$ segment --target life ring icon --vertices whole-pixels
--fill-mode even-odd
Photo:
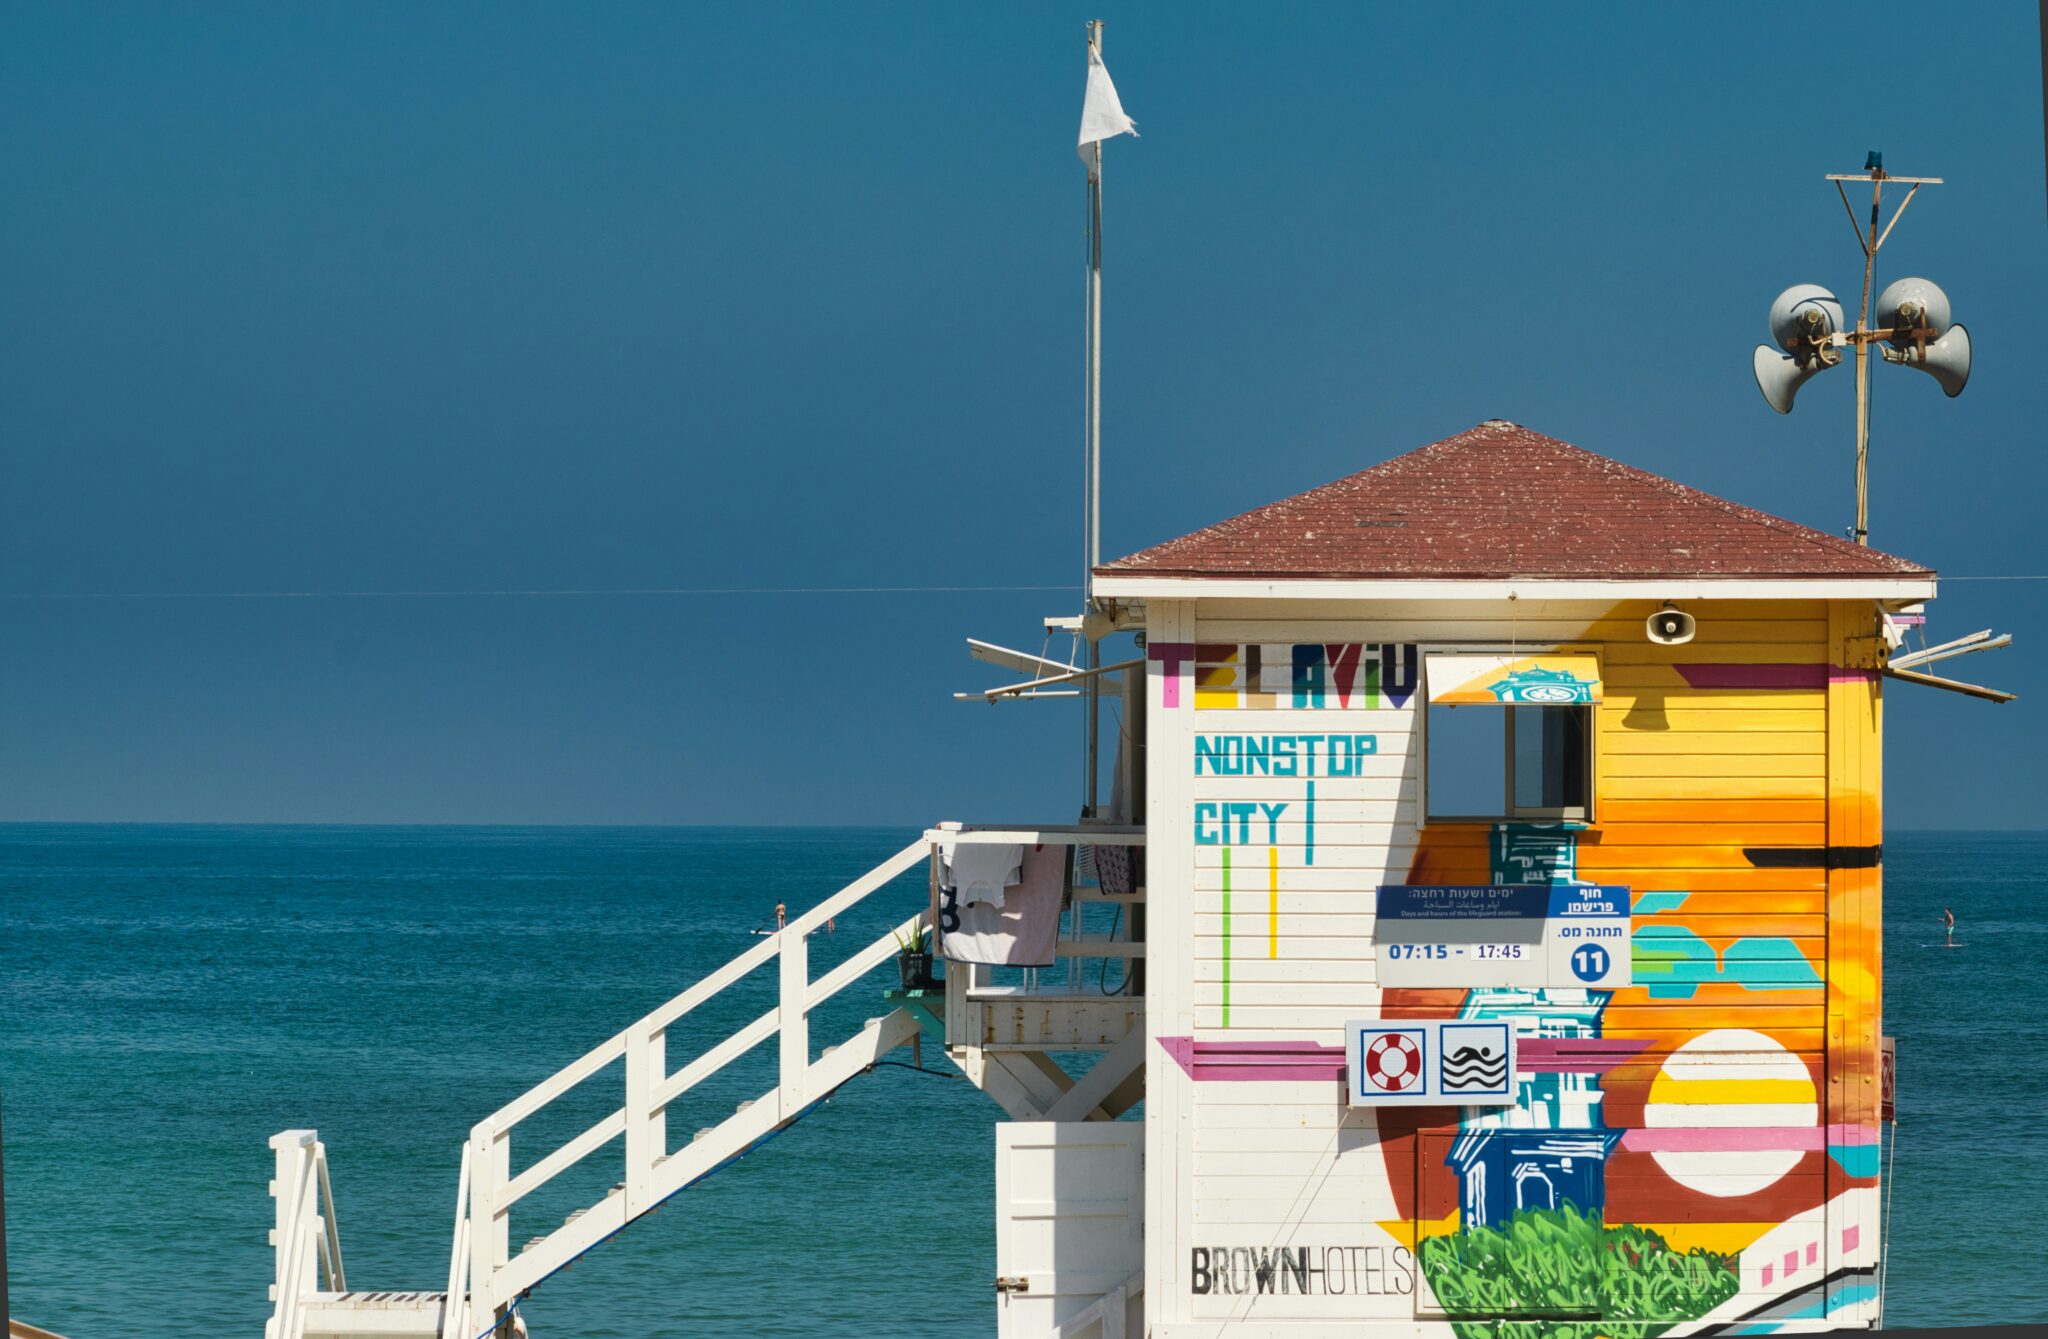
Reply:
[[[1363,1065],[1367,1079],[1376,1088],[1384,1092],[1399,1093],[1416,1089],[1421,1082],[1423,1067],[1421,1051],[1413,1038],[1403,1033],[1382,1033],[1366,1047]]]

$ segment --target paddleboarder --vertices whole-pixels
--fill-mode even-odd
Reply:
[[[1944,927],[1946,940],[1945,947],[1954,948],[1954,934],[1956,921],[1951,909],[1945,907],[1941,919]]]

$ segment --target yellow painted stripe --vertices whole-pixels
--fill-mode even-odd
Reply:
[[[1825,730],[1787,731],[1748,728],[1732,723],[1728,730],[1715,732],[1658,732],[1646,730],[1625,729],[1602,734],[1601,746],[1609,756],[1625,755],[1673,756],[1687,758],[1702,755],[1824,755],[1826,742]]]
[[[1277,959],[1277,952],[1279,929],[1279,902],[1278,847],[1268,847],[1269,865],[1269,959]]]
[[[1665,1073],[1656,1079],[1649,1099],[1652,1103],[1682,1105],[1759,1104],[1792,1104],[1813,1102],[1816,1096],[1813,1082],[1802,1079],[1695,1079]]]
[[[1741,778],[1824,777],[1828,771],[1825,753],[1815,751],[1798,754],[1739,754],[1697,755],[1672,759],[1652,755],[1628,753],[1611,755],[1602,759],[1600,765],[1603,776],[1617,778],[1643,777],[1656,778]]]
[[[1603,804],[1610,800],[1713,800],[1746,801],[1822,799],[1827,795],[1824,778],[1818,774],[1808,777],[1784,777],[1639,776],[1617,775],[1604,770],[1599,796]]]

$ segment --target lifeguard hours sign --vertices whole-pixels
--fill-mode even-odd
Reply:
[[[1378,890],[1375,931],[1380,986],[1616,989],[1630,984],[1630,892],[1619,885],[1382,885]]]

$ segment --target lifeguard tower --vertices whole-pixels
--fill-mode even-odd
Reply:
[[[1026,828],[944,824],[477,1125],[463,1152],[448,1283],[436,1293],[351,1292],[344,1281],[323,1149],[310,1130],[278,1136],[273,1339],[403,1333],[466,1339],[520,1328],[519,1300],[562,1267],[767,1138],[898,1047],[939,1049],[997,1103],[996,1329],[1006,1339],[1550,1335],[1755,1333],[1874,1326],[1880,1249],[1881,680],[1901,622],[1936,592],[1929,570],[1497,421],[1095,569],[1098,635],[1139,634],[1132,659],[1089,672],[983,648],[1040,684],[1103,676],[1125,699],[1112,799],[1085,823]],[[1030,972],[950,961],[936,987],[888,991],[882,1016],[833,1047],[811,1033],[815,1006],[849,989],[872,991],[903,938],[931,928],[948,955],[944,853],[981,843],[1060,850],[1054,966]],[[814,976],[808,935],[902,877],[927,881],[929,910]],[[684,1137],[664,1113],[710,1075],[772,1042],[776,1084],[718,1124]],[[613,1192],[513,1249],[512,1207],[589,1158],[618,1159]],[[513,1151],[521,1123],[571,1088],[611,1073],[622,1095],[613,1114],[559,1147]],[[691,1013],[751,973],[772,971],[776,1004],[730,1036],[693,1033]],[[1075,963],[1115,965],[1115,990],[1076,977]]]
[[[1880,1007],[1881,673],[1897,616],[1935,594],[1932,571],[1497,421],[1100,567],[1095,592],[1145,634],[1148,880],[1144,1314],[1149,1335],[1654,1334],[1870,1326],[1877,1319]],[[1460,1055],[1492,1057],[1450,1021],[1486,1020],[1510,1034],[1513,1079],[1504,1092]]]

